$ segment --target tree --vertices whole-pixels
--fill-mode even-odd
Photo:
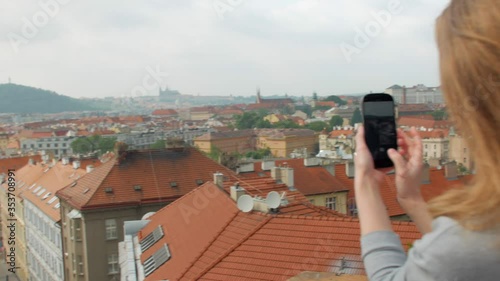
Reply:
[[[165,140],[159,140],[149,146],[151,147],[149,148],[154,149],[162,149],[166,147],[166,143]]]
[[[447,116],[447,114],[445,110],[439,109],[441,110],[437,110],[431,113],[432,117],[433,115],[434,120],[445,120]]]
[[[81,154],[86,154],[96,152],[100,155],[104,154],[108,151],[113,151],[116,141],[116,137],[102,137],[99,135],[94,135],[89,137],[81,137],[76,140],[72,142],[71,147],[74,153]]]
[[[338,115],[334,115],[330,120],[330,122],[329,122],[331,127],[340,126],[342,126],[344,122],[343,118]]]
[[[339,105],[343,105],[347,104],[347,102],[343,100],[339,97],[335,95],[331,95],[324,99],[326,101],[332,101],[338,104]]]
[[[278,122],[273,125],[273,128],[300,128],[301,126],[295,123],[291,120],[286,120]]]
[[[308,130],[309,129],[319,132],[325,129],[328,131],[331,131],[331,127],[328,123],[321,121],[316,121],[310,123],[305,126]]]
[[[356,108],[351,119],[351,125],[353,125],[353,126],[358,123],[362,123],[362,118],[361,113],[359,108],[360,107]]]
[[[236,115],[235,118],[236,122],[235,123],[235,127],[238,129],[249,129],[254,128],[256,124],[261,118],[256,112],[245,112],[241,115]]]

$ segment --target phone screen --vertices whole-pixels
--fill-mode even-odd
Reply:
[[[394,107],[393,101],[365,101],[363,104],[363,109],[365,132],[365,137],[367,145],[373,157],[375,163],[375,167],[389,167],[393,165],[387,154],[387,150],[390,148],[397,148],[397,137],[395,124]]]

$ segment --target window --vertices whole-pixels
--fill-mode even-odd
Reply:
[[[31,144],[30,147],[33,148],[34,148],[34,144]]]
[[[62,147],[66,147],[67,144],[66,143],[62,143]]]
[[[314,205],[315,201],[314,199],[310,199],[309,201],[312,205],[313,203]]]
[[[48,142],[46,145],[47,148],[50,148],[51,146],[50,142],[49,144]]]
[[[464,148],[464,153],[467,153],[467,148]]]
[[[118,255],[116,254],[112,254],[108,255],[108,274],[116,274],[119,272],[118,269]]]
[[[74,219],[74,223],[75,237],[76,240],[79,241],[81,240],[81,219]]]
[[[114,219],[109,219],[105,220],[106,235],[106,239],[109,240],[118,238],[117,237],[117,231],[116,220]]]
[[[57,149],[58,145],[57,142],[56,144],[55,142],[54,147],[56,147]]]
[[[436,149],[436,144],[434,144],[434,149]]]
[[[434,150],[434,152],[433,154],[435,159],[437,156],[437,154]]]
[[[82,256],[80,255],[77,256],[78,269],[78,273],[79,275],[83,275],[84,273],[84,269]]]
[[[465,158],[463,159],[464,165],[467,161],[467,158]]]
[[[325,206],[330,209],[332,210],[336,210],[336,197],[330,197],[326,198],[326,204]]]
[[[42,148],[42,144],[38,144],[38,148]]]

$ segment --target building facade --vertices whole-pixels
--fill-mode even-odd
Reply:
[[[440,87],[428,87],[422,84],[417,85],[412,87],[408,87],[396,85],[391,86],[385,90],[385,93],[392,95],[396,103],[401,104],[414,104],[431,103],[440,104],[444,103],[442,93]]]
[[[40,138],[31,138],[21,139],[20,144],[22,152],[26,153],[31,152],[46,151],[47,154],[51,154],[55,157],[61,157],[67,155],[72,155],[72,151],[71,144],[76,139],[75,137],[61,136],[52,136],[54,137]]]

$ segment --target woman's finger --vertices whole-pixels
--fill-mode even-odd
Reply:
[[[388,153],[389,158],[391,159],[394,164],[396,171],[397,174],[401,175],[405,173],[406,169],[406,161],[400,153],[399,153],[394,149],[389,149],[387,153]]]
[[[410,131],[410,133],[412,137],[412,143],[410,147],[409,146],[409,151],[411,159],[416,159],[413,161],[421,161],[422,157],[422,141],[418,132],[414,126]]]

